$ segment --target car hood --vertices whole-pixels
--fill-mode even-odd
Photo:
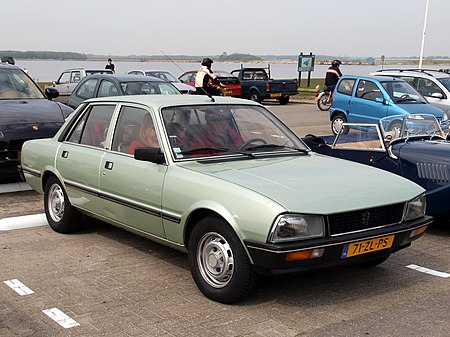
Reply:
[[[187,92],[195,92],[196,90],[194,86],[188,85],[184,83],[178,82],[173,82],[172,84],[179,90],[184,93]]]
[[[44,99],[22,99],[18,100],[0,100],[0,125],[28,124],[33,123],[64,122],[64,115],[59,105],[55,102]]]
[[[409,161],[415,163],[419,163],[439,165],[450,165],[450,142],[443,140],[418,140],[399,141],[393,144],[393,153],[400,157],[402,161]]]
[[[406,111],[412,114],[417,114],[421,113],[426,114],[431,114],[437,117],[442,117],[444,113],[443,112],[442,110],[430,104],[396,104],[400,107]]]
[[[424,191],[421,187],[399,176],[377,169],[348,161],[316,154],[310,154],[293,157],[271,158],[235,161],[225,161],[218,163],[189,162],[184,164],[185,168],[204,174],[216,177],[218,185],[228,182],[244,187],[275,201],[289,211],[300,211],[305,213],[328,214],[378,206],[410,200]]]

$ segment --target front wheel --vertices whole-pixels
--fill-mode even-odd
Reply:
[[[319,95],[317,102],[317,104],[318,108],[322,111],[327,111],[330,109],[331,105],[331,94],[327,93],[323,93],[322,95]]]
[[[70,233],[79,228],[81,213],[73,207],[70,203],[66,193],[60,181],[55,176],[51,176],[48,180],[45,186],[44,197],[44,207],[47,220],[51,228],[56,232],[65,234]]]
[[[249,95],[250,100],[260,103],[262,100],[261,96],[260,95],[257,90],[252,90],[250,93],[250,97]]]
[[[254,271],[247,255],[239,239],[227,222],[217,216],[207,216],[198,222],[195,226],[189,239],[188,255],[191,273],[197,286],[204,295],[209,298],[216,301],[227,304],[235,303],[247,297],[254,288],[256,284],[257,277]]]
[[[331,121],[331,129],[334,135],[336,135],[341,131],[342,134],[346,134],[350,131],[349,130],[348,126],[343,126],[343,124],[347,122],[345,115],[339,114],[333,117]],[[343,128],[342,132],[341,129],[341,128]]]

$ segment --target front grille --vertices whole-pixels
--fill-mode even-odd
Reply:
[[[393,224],[400,223],[402,219],[404,208],[404,203],[391,205],[343,213],[334,214],[327,216],[330,235],[339,235],[353,232],[362,231]]]

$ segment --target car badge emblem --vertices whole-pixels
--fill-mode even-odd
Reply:
[[[370,212],[368,211],[366,211],[362,213],[361,222],[361,224],[365,227],[367,227],[369,223],[370,216]]]
[[[35,131],[38,131],[39,130],[39,126],[37,125],[32,125],[32,129]]]

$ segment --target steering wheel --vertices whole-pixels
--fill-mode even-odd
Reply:
[[[243,150],[249,145],[256,142],[259,142],[265,145],[267,145],[267,141],[265,139],[261,138],[252,138],[244,142],[239,148],[239,150]]]
[[[402,94],[404,95],[400,96],[400,100],[401,99],[409,98],[410,97],[409,94]]]

